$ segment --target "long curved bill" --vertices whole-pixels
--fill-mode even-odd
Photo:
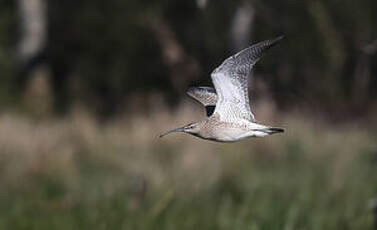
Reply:
[[[171,133],[178,132],[184,132],[184,127],[179,127],[181,128],[178,128],[168,131],[164,133],[159,136],[161,138]]]

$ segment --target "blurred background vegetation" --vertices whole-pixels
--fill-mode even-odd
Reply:
[[[377,229],[377,118],[377,2],[373,0],[324,0],[250,1],[200,0],[162,1],[126,0],[1,0],[0,8],[0,229],[323,229]],[[178,135],[161,140],[155,139],[161,131],[205,117],[203,110],[185,97],[185,90],[192,85],[211,85],[210,74],[225,58],[255,42],[275,37],[282,34],[287,38],[265,56],[255,68],[250,85],[254,111],[261,122],[284,125],[288,131],[283,135],[226,145],[200,141],[191,137]]]

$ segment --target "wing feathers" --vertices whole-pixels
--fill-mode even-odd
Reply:
[[[220,119],[227,121],[232,121],[236,119],[244,119],[254,121],[254,116],[251,111],[249,103],[248,88],[248,76],[252,68],[259,60],[262,56],[264,52],[279,42],[284,37],[282,36],[277,38],[260,42],[251,46],[228,58],[211,74],[212,80],[216,90],[218,98],[215,110],[214,112],[220,115]]]
[[[214,112],[217,100],[217,96],[216,91],[214,88],[210,87],[192,87],[188,89],[187,94],[192,98],[204,105],[206,110],[207,116],[211,116]]]
[[[216,91],[214,88],[210,87],[192,87],[188,89],[187,94],[191,97],[199,102],[205,106],[214,105],[216,105],[217,100],[217,96]]]

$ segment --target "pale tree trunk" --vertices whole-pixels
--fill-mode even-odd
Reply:
[[[43,53],[46,45],[47,35],[47,0],[17,0],[18,5],[19,25],[20,36],[17,55],[18,59],[20,71],[18,85],[24,89],[23,95],[25,107],[32,115],[43,116],[50,113],[52,109],[52,97],[50,83],[50,72],[43,57]]]
[[[249,3],[247,2],[243,2],[237,9],[234,16],[232,20],[230,37],[231,35],[231,42],[233,51],[236,52],[240,50],[245,48],[250,45],[250,38],[253,27],[255,15],[255,11],[253,6]]]
[[[20,61],[25,63],[29,60],[40,54],[46,42],[47,14],[47,9],[45,0],[18,0],[18,4],[20,25],[20,31],[19,56]]]

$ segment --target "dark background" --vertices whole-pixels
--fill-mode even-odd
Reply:
[[[256,67],[255,79],[268,87],[267,92],[282,110],[289,110],[298,107],[302,109],[319,111],[336,120],[363,116],[376,110],[377,64],[376,56],[377,38],[377,6],[374,0],[350,1],[307,1],[295,0],[283,1],[201,1],[170,1],[136,1],[131,0],[89,1],[49,1],[44,10],[44,36],[40,36],[41,46],[29,55],[23,55],[20,47],[27,34],[19,4],[15,1],[3,0],[1,4],[1,61],[0,69],[3,107],[19,102],[10,99],[23,93],[32,79],[34,71],[42,66],[46,66],[56,113],[67,112],[72,104],[78,101],[100,115],[108,116],[125,109],[130,95],[139,94],[161,93],[170,105],[174,105],[190,85],[210,84],[209,73],[227,57],[255,42],[275,37],[282,34],[286,36],[286,40]],[[34,21],[31,15],[26,21]],[[255,91],[261,90],[256,83]]]

